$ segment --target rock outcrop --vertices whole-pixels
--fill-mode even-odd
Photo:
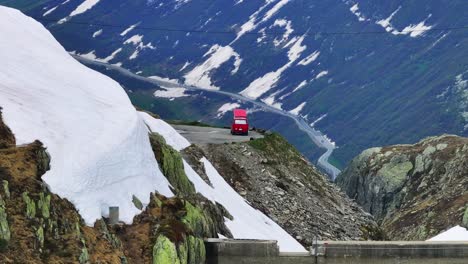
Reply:
[[[39,141],[21,146],[15,146],[14,136],[0,118],[0,142],[6,142],[0,148],[0,263],[121,263],[196,264],[205,262],[205,251],[203,237],[217,237],[218,233],[230,237],[230,233],[224,224],[224,217],[230,217],[219,206],[194,193],[192,185],[176,185],[180,196],[169,198],[156,194],[152,194],[150,204],[136,217],[131,225],[120,223],[116,225],[109,225],[106,219],[98,220],[93,227],[86,226],[73,204],[49,191],[48,187],[42,182],[41,177],[49,168],[50,157]],[[180,183],[189,182],[185,174],[180,173],[180,156],[163,142],[159,142],[164,154],[161,159],[165,164],[165,171]],[[133,196],[133,202],[137,208],[143,209],[143,203]]]
[[[349,167],[338,177],[337,183],[344,191],[367,211],[375,217],[388,237],[394,240],[425,240],[443,231],[456,225],[463,225],[468,227],[468,138],[449,135],[444,135],[439,137],[431,137],[413,145],[398,145],[379,148],[372,148],[364,151],[350,163]]]
[[[0,106],[0,148],[6,148],[9,146],[14,146],[15,144],[15,139],[12,132],[11,131],[8,126],[5,125],[2,118],[2,114],[1,112],[2,108]]]
[[[314,236],[321,240],[356,240],[379,239],[381,235],[376,223],[370,215],[366,213],[335,186],[284,139],[279,134],[270,134],[263,138],[244,143],[240,143],[200,146],[206,156],[229,184],[253,206],[267,215],[306,246],[310,245]],[[184,151],[184,157],[201,151],[192,146]]]

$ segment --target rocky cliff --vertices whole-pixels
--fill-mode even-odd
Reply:
[[[182,193],[181,189],[177,189],[178,197],[169,198],[156,194],[152,194],[150,204],[136,217],[131,225],[119,224],[110,226],[105,219],[97,221],[93,227],[87,226],[72,203],[50,192],[41,177],[49,168],[50,157],[39,141],[21,146],[15,146],[13,134],[3,122],[0,115],[0,186],[0,263],[156,263],[160,264],[171,263],[204,263],[205,253],[203,237],[216,237],[218,233],[230,236],[224,224],[224,215],[222,208],[193,193]],[[181,182],[188,182],[185,174],[181,174],[177,167],[179,157],[162,140],[158,146],[165,150],[160,160],[165,160],[165,172]],[[134,196],[134,206],[141,210],[144,205]],[[176,188],[181,186],[174,184]]]
[[[425,240],[443,231],[456,225],[468,226],[468,138],[449,135],[444,135],[439,137],[431,137],[413,145],[397,145],[380,148],[373,148],[366,150],[353,160],[349,166],[337,179],[337,184],[352,198],[376,218],[389,238],[395,240]]]
[[[253,206],[266,214],[305,245],[310,245],[314,236],[322,240],[348,240],[379,239],[381,234],[373,218],[348,198],[331,183],[293,147],[283,138],[277,134],[269,134],[263,138],[244,143],[222,144],[214,144],[199,146],[192,146],[184,151],[185,160],[191,161],[194,168],[201,151],[205,154],[228,183]]]

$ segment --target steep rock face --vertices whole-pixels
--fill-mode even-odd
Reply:
[[[15,145],[15,139],[10,129],[3,123],[2,115],[1,111],[2,109],[0,106],[0,148],[5,148],[12,145]]]
[[[431,137],[413,145],[398,145],[366,150],[353,160],[349,166],[337,179],[337,183],[350,197],[355,199],[367,211],[374,215],[389,238],[409,240],[426,239],[456,225],[468,226],[467,220],[468,204],[468,138],[446,135],[438,137]]]
[[[6,147],[0,147],[0,263],[152,263],[204,263],[205,253],[203,238],[217,236],[218,233],[230,236],[229,231],[223,231],[224,219],[220,209],[216,210],[215,205],[206,201],[201,197],[190,197],[191,202],[180,198],[169,198],[152,193],[150,203],[142,213],[135,218],[132,225],[119,224],[111,226],[107,224],[105,219],[98,220],[93,227],[87,226],[72,203],[50,192],[40,177],[49,169],[50,157],[40,142],[36,142],[18,147],[10,144]],[[0,137],[3,143],[14,137],[0,118],[0,126],[5,132]],[[135,207],[142,203],[134,196]],[[166,261],[168,256],[172,257],[175,261]]]
[[[226,144],[201,146],[209,159],[227,182],[251,204],[273,219],[281,226],[305,245],[310,245],[314,236],[324,240],[347,240],[376,239],[380,238],[380,232],[372,217],[344,195],[297,152],[290,144],[277,134],[271,134],[262,139],[253,140],[247,143]]]

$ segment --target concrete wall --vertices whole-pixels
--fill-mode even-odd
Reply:
[[[224,256],[222,257],[231,256],[254,257],[275,257],[279,256],[279,249],[276,240],[245,240],[223,239],[206,239],[205,244],[207,257],[212,258],[219,256]]]
[[[375,258],[392,257],[431,258],[468,258],[468,242],[441,242],[397,241],[382,242],[372,241],[350,241],[346,242],[334,241],[319,241],[316,252],[313,246],[312,251],[312,256],[316,253],[320,256],[336,258],[349,257]]]

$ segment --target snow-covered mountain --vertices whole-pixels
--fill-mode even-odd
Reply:
[[[97,219],[106,214],[109,206],[119,206],[121,210],[121,219],[129,223],[138,211],[131,202],[132,194],[147,203],[151,192],[155,190],[165,195],[172,196],[168,182],[159,170],[150,146],[146,127],[125,93],[118,84],[111,79],[83,66],[71,57],[42,25],[12,9],[2,7],[0,31],[2,35],[0,43],[0,55],[2,62],[0,69],[0,104],[3,108],[5,122],[11,128],[17,139],[18,144],[31,142],[37,139],[44,143],[52,157],[50,170],[44,175],[44,179],[53,192],[72,201],[88,224],[92,224]]]
[[[121,219],[129,224],[140,211],[132,202],[133,195],[145,204],[149,202],[151,192],[156,191],[166,196],[173,196],[169,182],[160,170],[149,141],[148,132],[159,132],[174,149],[181,150],[191,144],[165,122],[136,111],[122,88],[113,80],[82,65],[73,59],[41,24],[13,9],[0,7],[0,101],[5,122],[16,136],[17,144],[25,144],[37,139],[44,143],[51,157],[51,169],[42,177],[50,190],[73,203],[87,224],[91,225],[103,215],[107,215],[109,206],[119,206]],[[226,224],[235,238],[278,239],[281,251],[304,251],[303,247],[283,229],[261,212],[253,208],[227,184],[206,158],[201,158],[212,186],[208,185],[185,161],[183,168],[196,190],[208,199],[224,206],[232,216],[232,220],[226,219]]]
[[[465,90],[468,68],[465,59],[468,55],[466,3],[462,1],[421,0],[406,2],[399,1],[343,0],[318,1],[262,0],[243,1],[115,0],[79,0],[1,1],[1,3],[21,8],[44,23],[68,51],[96,60],[120,65],[144,76],[158,76],[176,79],[187,84],[237,93],[305,117],[308,122],[331,138],[339,148],[333,153],[338,162],[344,163],[367,147],[417,141],[423,137],[444,133],[467,135],[468,125]],[[201,96],[189,96],[180,89],[171,93],[160,93],[149,103],[149,90],[142,92],[136,84],[127,83],[135,103],[164,114],[166,118],[197,118],[212,122],[224,104],[239,102],[205,93]],[[282,124],[270,115],[256,111],[257,125],[279,130],[298,146],[305,154],[311,147],[303,134],[297,135],[294,123]],[[217,123],[224,124],[228,117]]]

